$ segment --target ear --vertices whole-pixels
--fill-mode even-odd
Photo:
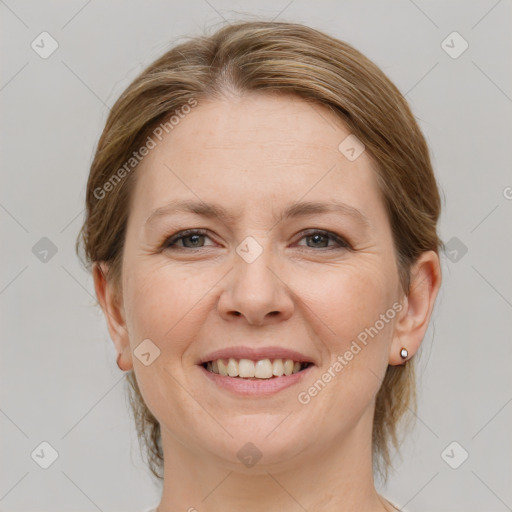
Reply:
[[[402,304],[403,308],[395,324],[394,336],[389,357],[389,365],[400,365],[413,356],[418,350],[425,335],[434,305],[441,283],[441,273],[439,257],[435,251],[427,251],[422,253],[411,269],[411,281],[409,293],[404,298]],[[401,348],[406,348],[408,352],[407,359],[403,359],[400,355]]]
[[[103,262],[94,262],[92,270],[96,295],[100,304],[106,319],[109,332],[115,346],[116,352],[122,356],[118,363],[123,367],[123,370],[130,370],[133,366],[132,358],[122,301],[122,297],[117,297],[115,291],[113,283],[107,279],[108,265]]]

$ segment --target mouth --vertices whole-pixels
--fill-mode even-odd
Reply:
[[[270,380],[292,375],[299,373],[314,365],[312,362],[302,361],[298,361],[291,359],[276,358],[274,359],[264,358],[266,359],[253,360],[244,358],[238,359],[232,357],[228,358],[221,358],[203,362],[201,365],[206,371],[224,377],[247,380]]]
[[[196,362],[197,367],[208,381],[215,386],[211,389],[221,390],[241,398],[267,398],[287,388],[291,389],[307,379],[309,375],[319,363],[313,356],[281,346],[273,346],[257,347],[232,345],[206,354]]]

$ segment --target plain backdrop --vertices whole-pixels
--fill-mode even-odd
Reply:
[[[139,511],[159,502],[160,491],[143,463],[125,398],[124,375],[116,366],[114,349],[100,310],[94,307],[94,284],[75,256],[74,243],[83,218],[85,186],[93,153],[110,107],[129,82],[150,62],[184,37],[215,30],[228,20],[261,18],[304,23],[348,42],[379,65],[407,98],[428,142],[444,202],[439,231],[449,250],[442,257],[444,283],[418,359],[419,406],[415,430],[403,446],[403,460],[396,459],[397,471],[379,491],[409,512],[499,512],[512,509],[512,371],[512,292],[511,249],[512,184],[511,165],[512,125],[511,0],[445,1],[416,0],[332,1],[278,0],[257,2],[216,0],[162,1],[32,1],[0,0],[0,31],[1,181],[0,194],[1,249],[0,294],[1,319],[0,392],[0,511]],[[54,44],[59,47],[44,59]]]

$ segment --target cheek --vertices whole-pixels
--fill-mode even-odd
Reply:
[[[172,425],[174,429],[185,431],[190,427],[191,410],[197,415],[201,414],[200,408],[195,401],[191,401],[185,382],[183,362],[183,356],[193,340],[198,338],[203,323],[201,319],[206,300],[201,300],[207,291],[207,282],[199,277],[195,279],[189,277],[182,271],[173,271],[168,267],[153,268],[140,266],[136,272],[134,267],[126,286],[126,319],[130,344],[133,352],[142,340],[149,339],[156,344],[160,351],[159,355],[149,366],[145,366],[134,357],[133,362],[139,388],[145,403],[157,419],[167,425]]]
[[[295,289],[297,296],[301,298],[315,315],[310,318],[315,318],[324,338],[331,340],[330,345],[332,350],[341,350],[362,331],[375,323],[381,313],[385,313],[392,305],[393,293],[392,275],[385,270],[369,257],[366,261],[362,259],[357,262],[345,264],[336,268],[326,268],[324,274],[295,279]]]
[[[299,288],[298,293],[307,297],[307,307],[315,313],[307,318],[321,342],[320,349],[325,355],[316,379],[311,382],[311,386],[301,389],[298,399],[323,426],[321,435],[329,439],[344,433],[356,423],[371,404],[380,387],[382,378],[387,367],[390,335],[392,330],[394,314],[387,317],[387,323],[379,319],[391,308],[393,299],[393,274],[387,271],[387,267],[377,257],[369,256],[325,272],[323,278],[314,280],[318,286],[312,288],[310,279],[309,292],[306,292],[307,279],[295,283]],[[377,321],[379,329],[373,330]]]
[[[132,272],[127,284],[125,299],[126,320],[131,344],[135,347],[142,339],[149,338],[157,344],[161,351],[172,349],[173,353],[179,351],[187,341],[194,329],[198,329],[197,316],[201,306],[201,298],[206,292],[207,281],[198,277],[192,278],[185,271],[174,272],[169,268],[144,268],[142,265]]]

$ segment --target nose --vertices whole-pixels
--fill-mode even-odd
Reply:
[[[262,325],[281,322],[290,318],[294,308],[293,295],[283,275],[282,268],[278,263],[277,257],[270,247],[265,247],[262,252],[254,261],[250,262],[237,254],[234,257],[233,267],[224,283],[224,288],[219,298],[218,307],[219,314],[226,320],[233,321],[243,321],[241,317],[250,325]]]

